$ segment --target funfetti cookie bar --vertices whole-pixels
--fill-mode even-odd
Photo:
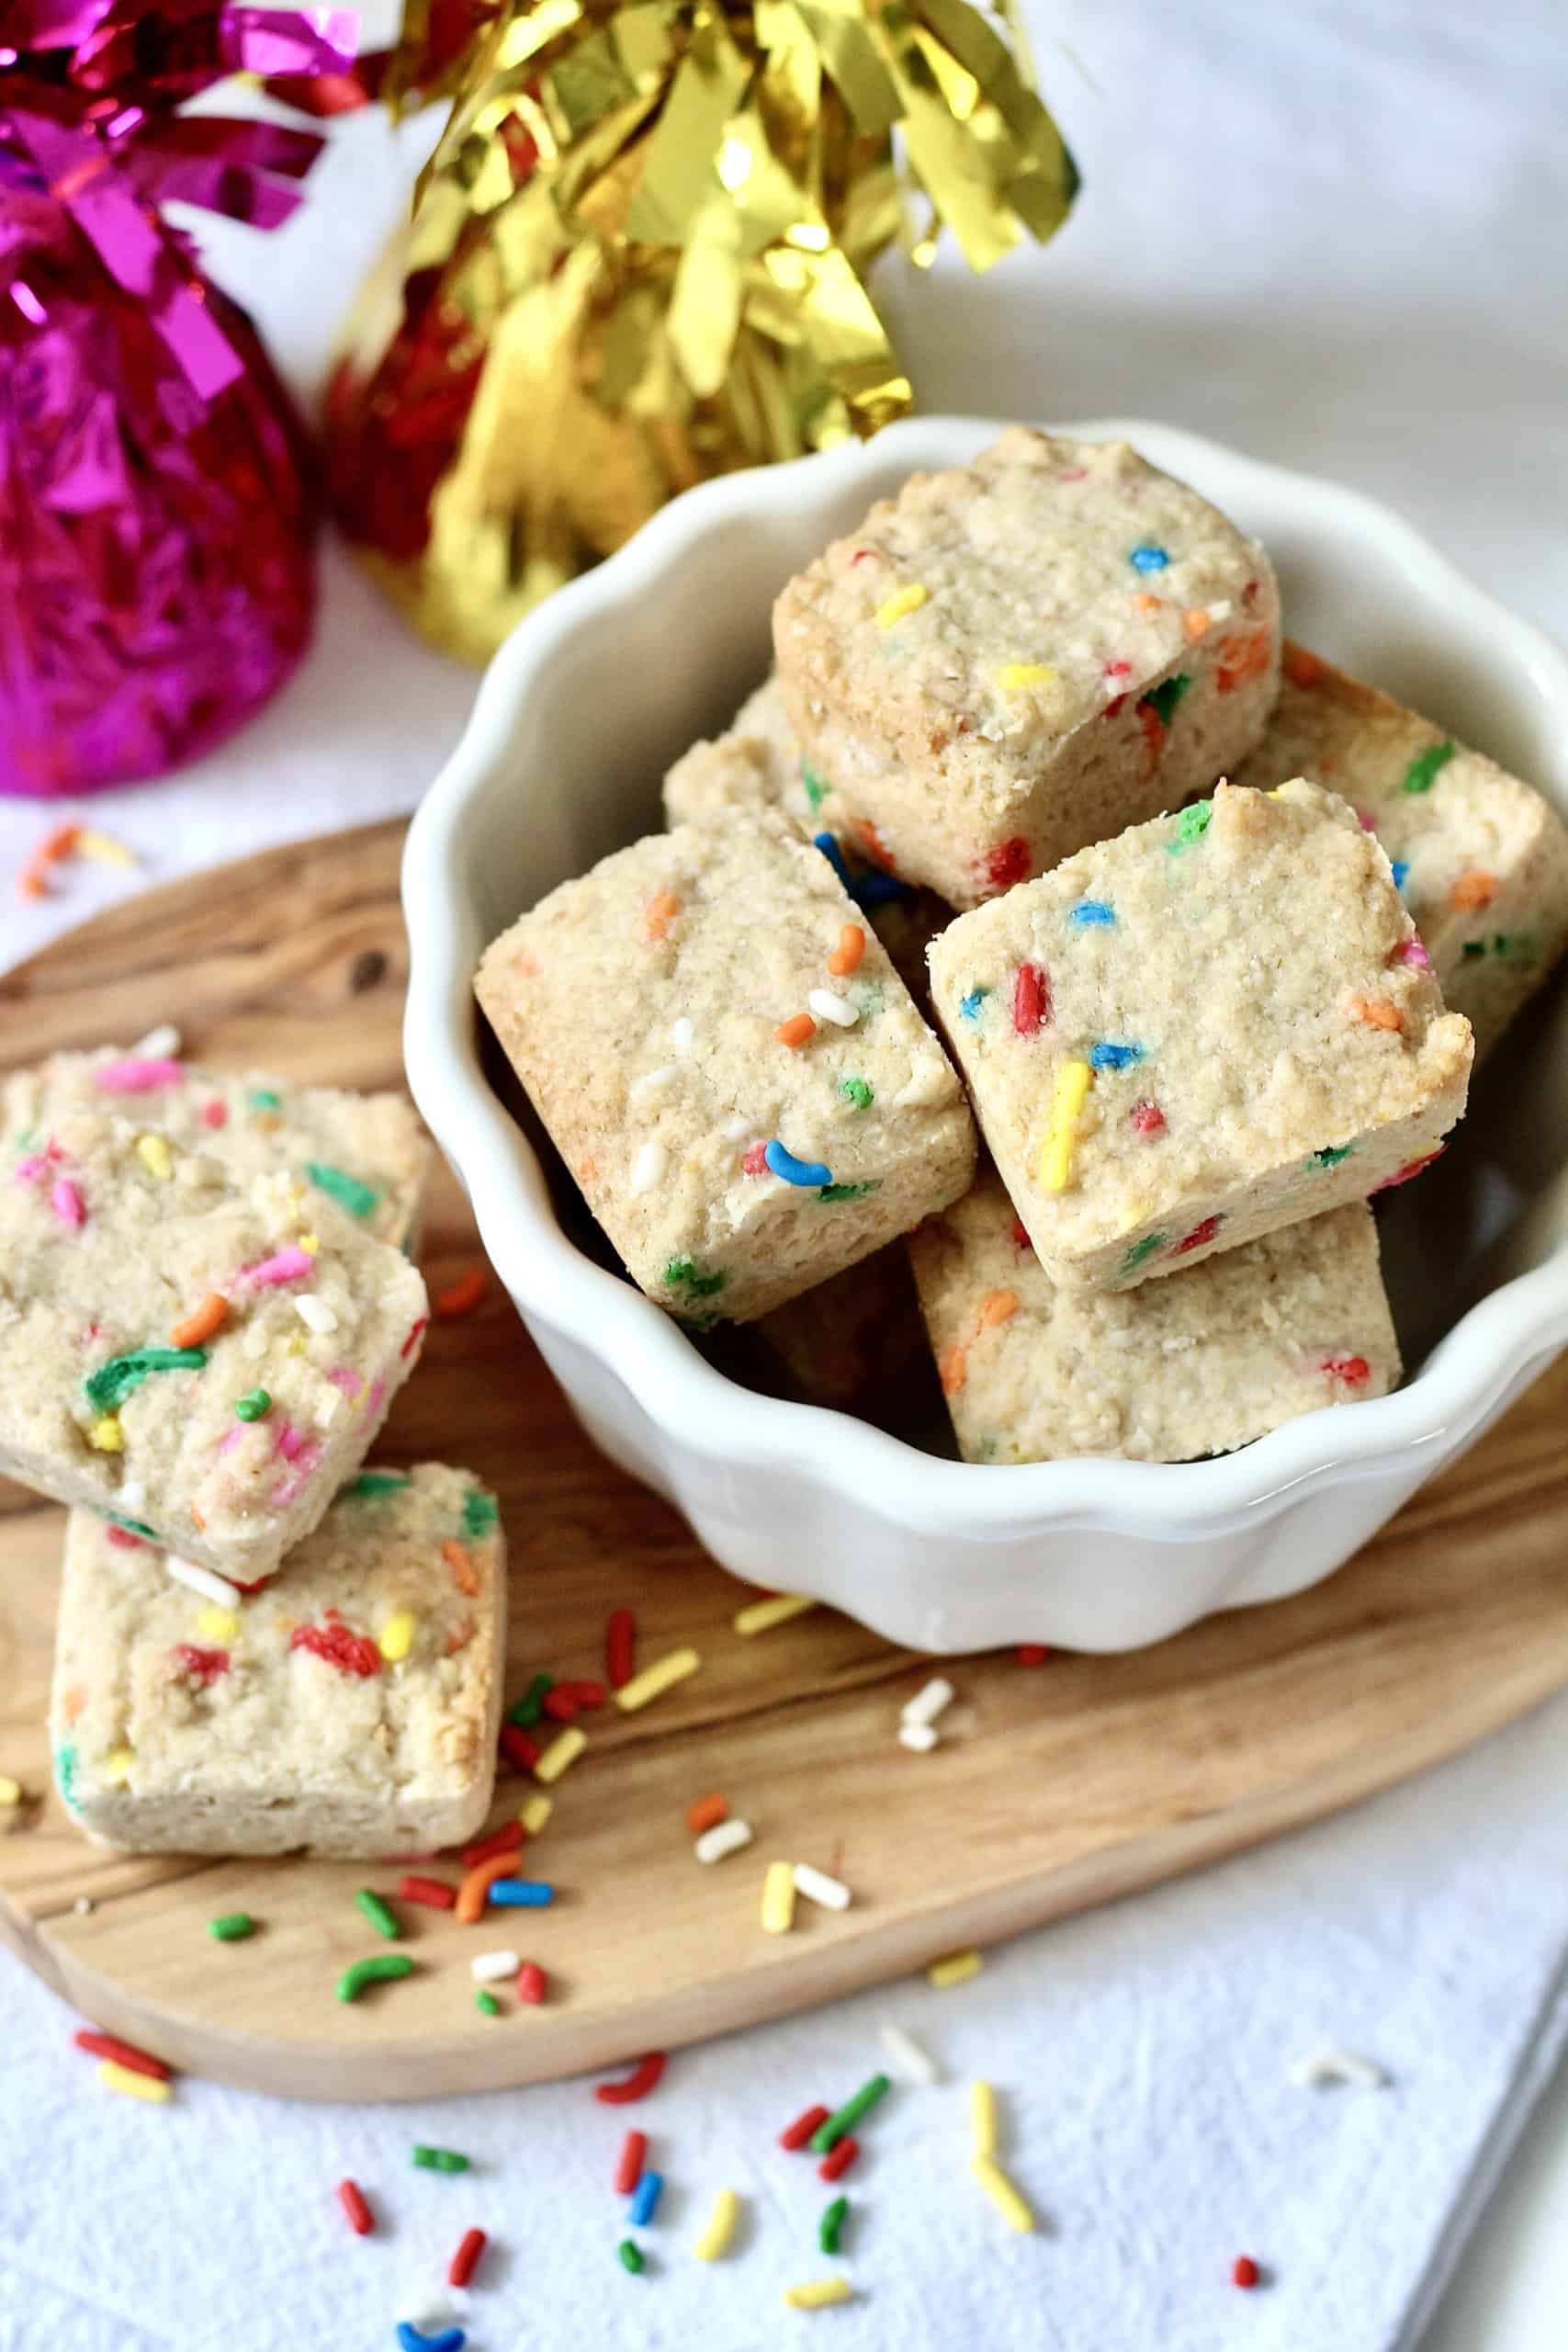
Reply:
[[[986,1141],[1046,1272],[1056,1283],[1111,1289],[1167,1273],[1403,1179],[1436,1152],[1464,1108],[1472,1046],[1468,1022],[1447,1011],[1382,850],[1342,799],[1295,779],[1269,794],[1222,785],[1212,797],[1087,851],[997,902],[959,918],[931,949],[933,1008],[964,1074]]]
[[[23,1143],[73,1114],[123,1115],[160,1129],[176,1145],[201,1151],[248,1175],[287,1169],[319,1199],[329,1200],[378,1238],[412,1253],[432,1153],[412,1104],[401,1094],[299,1087],[267,1073],[214,1073],[162,1054],[129,1053],[107,1046],[92,1054],[62,1053],[0,1083],[0,1137]]]
[[[183,1149],[160,1130],[115,1120],[65,1119],[21,1152],[10,1142],[0,1152],[0,1470],[61,1501],[98,1510],[242,1584],[263,1578],[320,1521],[338,1486],[357,1468],[417,1355],[427,1312],[423,1283],[400,1252],[341,1216],[321,1216],[307,1186],[282,1173],[245,1179],[207,1153]]]
[[[425,1464],[412,1472],[370,1472],[353,1479],[275,1579],[247,1597],[83,1510],[68,1521],[51,1717],[57,1784],[73,1816],[94,1838],[129,1850],[264,1856],[302,1848],[318,1855],[369,1858],[460,1842],[482,1823],[492,1788],[507,1617],[504,1550],[494,1498],[462,1470]]]
[[[1128,445],[1079,443],[1014,426],[968,468],[917,476],[785,587],[773,610],[778,673],[806,763],[833,796],[833,824],[906,879],[928,886],[957,908],[971,907],[1205,788],[1259,740],[1278,687],[1280,606],[1266,554],[1195,492],[1148,466]]]
[[[475,981],[479,1001],[567,1164],[637,1283],[658,1303],[687,1319],[748,1321],[870,1253],[967,1188],[975,1153],[974,1122],[946,1057],[827,860],[773,819],[737,816],[720,827],[687,825],[636,843],[555,890],[489,947]]]
[[[1264,1237],[1180,1272],[1121,1294],[1058,1289],[1043,1272],[1000,1180],[987,1166],[971,1193],[908,1238],[909,1257],[961,1454],[966,1462],[1019,1464],[1090,1455],[1176,1463],[1235,1450],[1302,1413],[1387,1393],[1400,1378],[1398,1346],[1381,1278],[1375,1223],[1365,1204],[1352,1203]]]
[[[1382,843],[1449,1006],[1472,1021],[1478,1057],[1487,1052],[1568,947],[1568,830],[1545,796],[1415,713],[1301,647],[1286,643],[1280,698],[1268,730],[1231,780],[1266,788],[1291,775],[1304,775],[1342,794]]]

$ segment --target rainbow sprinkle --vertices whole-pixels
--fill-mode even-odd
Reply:
[[[1448,739],[1416,756],[1411,762],[1403,779],[1401,788],[1404,794],[1416,796],[1424,795],[1431,789],[1438,774],[1457,754],[1457,746],[1453,739]]]
[[[876,626],[883,630],[891,629],[903,618],[921,607],[929,600],[929,590],[920,582],[911,582],[889,595],[876,609],[874,616]]]

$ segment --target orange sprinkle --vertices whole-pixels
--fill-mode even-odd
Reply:
[[[944,1395],[951,1396],[962,1390],[966,1381],[966,1350],[961,1342],[953,1346],[942,1358],[939,1368],[942,1387]]]
[[[651,943],[661,940],[665,935],[671,923],[681,910],[682,901],[674,892],[667,888],[657,892],[648,902],[644,911],[645,934]]]
[[[827,960],[827,969],[833,977],[842,977],[853,972],[862,961],[866,944],[864,931],[857,924],[847,924],[841,927],[838,945]]]
[[[212,1292],[206,1296],[198,1307],[170,1329],[171,1343],[177,1348],[191,1348],[198,1345],[215,1334],[227,1319],[229,1309],[228,1300],[220,1293]]]
[[[1204,607],[1194,606],[1186,609],[1183,615],[1183,629],[1189,641],[1196,643],[1207,634],[1212,625],[1210,615]]]
[[[32,863],[40,866],[56,862],[69,855],[80,837],[82,828],[74,822],[64,822],[53,829],[35,852]]]
[[[997,1289],[988,1293],[980,1305],[976,1329],[981,1330],[998,1326],[1011,1317],[1018,1308],[1019,1301],[1015,1293],[1010,1290]]]
[[[1303,648],[1292,645],[1285,649],[1282,658],[1282,666],[1286,676],[1293,684],[1304,689],[1314,687],[1321,680],[1325,666],[1320,659]]]
[[[1449,892],[1449,905],[1458,910],[1473,910],[1483,909],[1489,905],[1495,897],[1498,887],[1496,877],[1482,870],[1472,870],[1458,877]]]
[[[82,1684],[74,1684],[66,1690],[62,1698],[62,1712],[67,1723],[73,1724],[80,1718],[87,1704],[88,1693],[86,1687]]]
[[[1135,593],[1131,599],[1133,609],[1139,614],[1149,615],[1163,609],[1164,600],[1149,592]]]
[[[40,899],[50,895],[49,887],[41,871],[35,866],[29,865],[20,873],[18,886],[22,897],[31,899]]]
[[[1216,686],[1219,692],[1227,693],[1268,673],[1272,657],[1272,640],[1269,631],[1261,630],[1246,639],[1230,636],[1222,640],[1217,650]]]
[[[580,1180],[585,1182],[594,1181],[598,1173],[596,1156],[589,1152],[581,1159],[577,1170]]]
[[[851,829],[868,855],[886,871],[891,874],[895,871],[893,856],[884,843],[874,822],[865,818],[853,818],[851,822]]]
[[[469,1554],[463,1545],[453,1540],[445,1540],[441,1546],[442,1556],[448,1566],[455,1587],[468,1597],[477,1596],[479,1584]]]
[[[459,1319],[473,1312],[486,1295],[489,1283],[483,1272],[476,1268],[436,1295],[433,1303],[434,1315],[442,1320]]]
[[[192,1521],[199,1531],[205,1532],[207,1524],[204,1517],[197,1506],[193,1503],[188,1506],[188,1513]]]
[[[513,959],[513,967],[518,973],[525,977],[536,977],[541,968],[536,957],[527,950],[520,950]]]
[[[694,1836],[718,1825],[729,1815],[728,1803],[723,1795],[716,1792],[694,1803],[688,1809],[686,1816],[687,1826]]]
[[[489,1887],[496,1879],[513,1874],[516,1869],[517,1856],[514,1848],[495,1855],[468,1871],[459,1883],[454,1906],[454,1917],[458,1924],[475,1925],[482,1917]]]
[[[1146,753],[1146,775],[1152,778],[1160,763],[1167,730],[1156,710],[1150,704],[1141,701],[1137,707],[1136,716],[1145,739]]]
[[[809,1013],[800,1013],[781,1023],[774,1032],[776,1041],[787,1046],[794,1047],[803,1045],[816,1031],[816,1022]]]
[[[1349,1017],[1359,1023],[1388,1032],[1397,1032],[1403,1029],[1403,1016],[1399,1010],[1391,1001],[1384,999],[1370,999],[1359,995],[1350,997],[1346,1009]]]
[[[470,1616],[460,1621],[448,1634],[445,1647],[445,1656],[451,1657],[457,1655],[471,1642],[477,1630],[475,1620]]]

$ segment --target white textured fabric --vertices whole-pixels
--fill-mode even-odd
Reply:
[[[187,2083],[166,2112],[110,2099],[68,2041],[69,2018],[13,1961],[0,1960],[8,2028],[0,2108],[0,2352],[246,2352],[391,2345],[404,2296],[434,2284],[471,2221],[495,2235],[469,2322],[474,2352],[567,2340],[595,2352],[754,2352],[817,2326],[851,2352],[897,2346],[996,2352],[1405,2352],[1568,2027],[1568,1701],[1419,1784],[1223,1870],[1021,1940],[951,1994],[913,1983],[675,2058],[657,2099],[637,2111],[601,2109],[584,2083],[443,2104],[355,2110],[290,2107]],[[1542,493],[1568,477],[1559,327],[1568,305],[1561,23],[1551,0],[1258,10],[1254,0],[1032,0],[1043,75],[1086,172],[1079,213],[1059,242],[975,284],[947,261],[926,281],[886,271],[883,284],[926,404],[1032,415],[1154,413],[1390,499],[1506,601],[1559,628],[1568,606],[1568,548]],[[410,639],[335,551],[325,561],[322,636],[308,669],[262,720],[185,780],[94,799],[91,819],[143,850],[149,879],[412,804],[458,731],[471,682]],[[344,125],[303,223],[274,240],[220,231],[207,244],[300,383],[319,379],[331,320],[399,202],[392,140],[373,119]],[[949,2080],[894,2096],[863,2131],[843,2263],[866,2300],[813,2322],[784,2312],[781,2288],[824,2272],[814,2224],[830,2192],[773,2135],[807,2100],[839,2098],[882,2062],[877,2026],[891,2016],[928,2041]],[[107,868],[66,867],[57,900],[24,909],[9,877],[59,809],[0,803],[0,962],[130,887]],[[966,2176],[964,2079],[977,2073],[1003,2089],[1003,2158],[1051,2222],[1048,2235],[1010,2236]],[[615,2261],[624,2214],[607,2182],[621,2132],[635,2120],[669,2181],[642,2279]],[[1328,2042],[1371,2054],[1395,2077],[1388,2091],[1294,2089],[1291,2064]],[[736,2259],[707,2269],[689,2248],[720,2185],[742,2189],[750,2216]],[[386,2220],[374,2239],[350,2239],[331,2194],[345,2171],[361,2179]],[[416,2139],[461,2146],[477,2163],[462,2180],[412,2170]],[[1251,2298],[1228,2284],[1243,2250],[1273,2275]],[[551,1867],[570,1879],[570,1802],[549,1834]]]

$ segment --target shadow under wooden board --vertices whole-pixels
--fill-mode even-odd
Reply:
[[[0,1765],[28,1794],[0,1848],[0,1935],[81,2012],[193,2071],[284,2095],[381,2099],[518,2084],[592,2067],[790,2012],[1139,1888],[1325,1815],[1465,1747],[1568,1683],[1568,1474],[1562,1445],[1568,1366],[1561,1366],[1342,1573],[1298,1599],[1215,1619],[1143,1654],[1021,1665],[1011,1652],[964,1660],[941,1749],[919,1758],[895,1744],[898,1710],[928,1667],[825,1608],[753,1640],[730,1624],[748,1595],[698,1549],[676,1514],[602,1459],[581,1433],[498,1286],[470,1318],[439,1324],[377,1451],[391,1464],[441,1456],[470,1467],[500,1492],[513,1564],[510,1696],[533,1670],[596,1676],[608,1611],[634,1607],[645,1660],[690,1641],[703,1669],[642,1713],[588,1717],[589,1748],[561,1782],[528,1867],[558,1886],[555,1906],[477,1930],[407,1907],[413,1975],[346,2007],[333,1997],[338,1972],[374,1942],[351,1899],[357,1885],[396,1886],[395,1868],[114,1857],[82,1839],[50,1790],[44,1723],[62,1512],[0,1481]],[[0,1069],[58,1048],[125,1041],[174,1018],[194,1057],[309,1082],[397,1085],[406,950],[395,888],[402,827],[386,825],[278,851],[136,898],[0,980]],[[856,1898],[842,1916],[800,1905],[792,1934],[763,1936],[757,1915],[761,1870],[775,1856],[841,1871]],[[493,1942],[519,1943],[549,1972],[549,2000],[487,2020],[474,2010],[468,1955]],[[441,1170],[422,1254],[433,1289],[478,1261],[478,1241],[457,1184]],[[756,1826],[756,1844],[714,1870],[693,1863],[685,1807],[716,1788]],[[243,1907],[264,1925],[247,1943],[214,1943],[206,1921]],[[491,1821],[513,1817],[528,1789],[503,1777]]]

